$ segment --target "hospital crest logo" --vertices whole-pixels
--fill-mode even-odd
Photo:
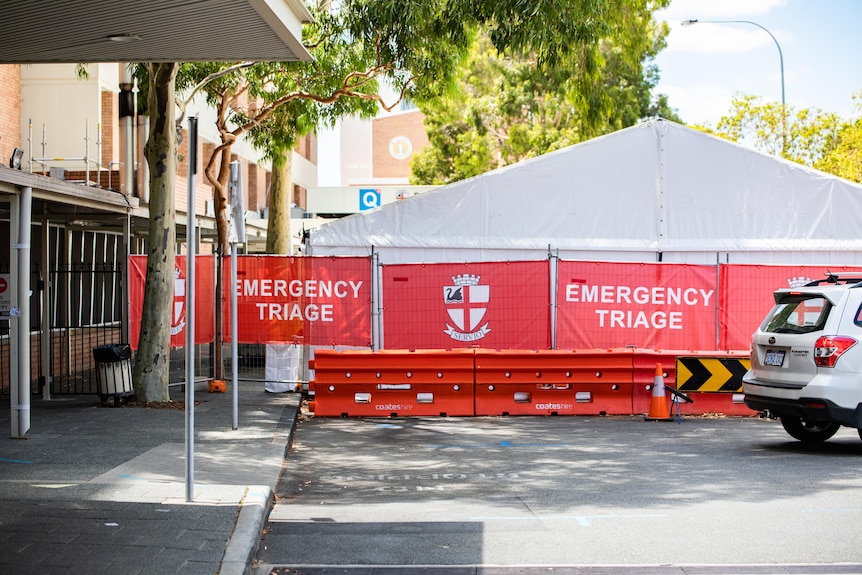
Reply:
[[[174,274],[174,292],[173,305],[172,324],[170,332],[172,336],[177,335],[183,331],[186,323],[186,283],[184,275],[179,267],[175,265]]]
[[[490,286],[479,284],[480,276],[469,274],[463,274],[451,277],[453,285],[443,286],[443,299],[449,318],[454,326],[447,323],[444,332],[454,340],[464,342],[472,342],[482,339],[491,331],[487,322],[482,325],[487,309],[490,293]]]
[[[810,283],[815,280],[810,278],[802,276],[792,277],[787,279],[788,286],[792,288],[796,288],[805,286],[806,284]]]

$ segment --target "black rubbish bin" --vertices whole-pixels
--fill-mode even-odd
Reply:
[[[119,404],[122,397],[134,395],[131,367],[131,349],[129,344],[109,344],[93,347],[93,354],[97,377],[99,396],[103,404],[109,397],[113,397],[115,406]]]

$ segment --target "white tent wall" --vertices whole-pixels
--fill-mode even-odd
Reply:
[[[313,231],[309,240],[311,255],[377,255],[382,264],[478,261],[508,261],[546,259],[551,251],[564,259],[690,263],[834,264],[862,265],[862,198],[862,186],[761,153],[665,120],[654,120],[595,139],[321,226]]]
[[[659,241],[662,251],[759,253],[770,259],[756,263],[774,263],[771,254],[778,252],[791,253],[805,251],[819,255],[834,252],[862,252],[862,219],[855,216],[862,207],[862,187],[836,177],[767,155],[751,151],[736,145],[669,122],[655,122],[656,131],[662,146],[663,182],[659,188],[664,206],[662,236]]]

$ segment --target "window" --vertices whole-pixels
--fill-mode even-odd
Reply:
[[[798,295],[790,294],[785,297],[774,307],[772,312],[765,322],[764,331],[775,333],[809,333],[822,330],[831,309],[832,305],[827,299],[819,295],[814,294]]]
[[[859,309],[858,309],[854,319],[854,325],[862,327],[862,306],[861,304]]]

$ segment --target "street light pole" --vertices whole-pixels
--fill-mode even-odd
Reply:
[[[735,24],[739,23],[752,25],[762,30],[768,34],[775,44],[778,50],[780,62],[781,94],[782,141],[782,152],[786,143],[785,128],[785,112],[786,108],[785,93],[785,83],[783,54],[779,43],[773,34],[765,27],[755,22],[746,20],[722,20],[718,21],[712,20],[706,20],[690,19],[681,22],[681,26],[691,26],[698,23],[723,24]]]

